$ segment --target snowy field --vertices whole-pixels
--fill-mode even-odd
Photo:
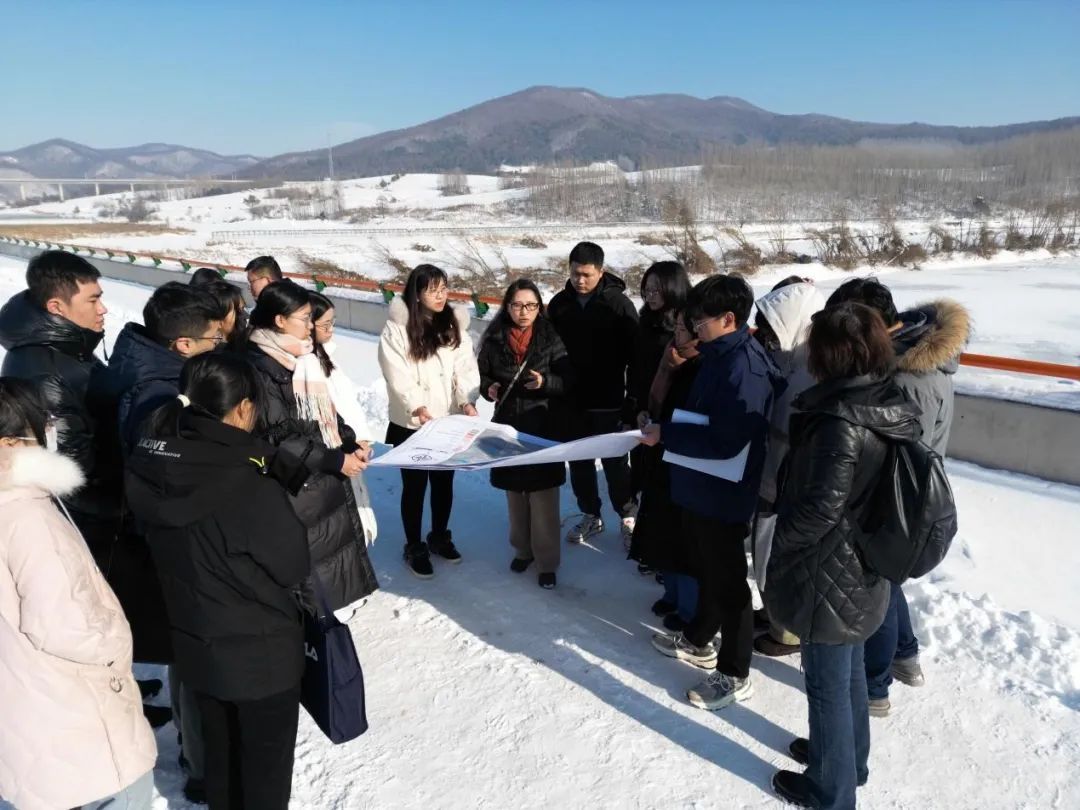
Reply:
[[[292,798],[296,808],[780,808],[768,785],[774,769],[794,767],[785,752],[791,737],[806,734],[806,708],[798,657],[776,660],[754,656],[755,697],[715,715],[689,707],[682,696],[704,673],[656,654],[647,641],[658,625],[648,608],[661,589],[626,560],[616,531],[610,530],[591,546],[565,548],[557,591],[539,590],[533,574],[512,575],[504,499],[481,472],[458,475],[453,531],[466,560],[460,566],[438,565],[436,579],[421,583],[399,561],[403,540],[397,508],[398,476],[389,469],[368,476],[381,533],[372,553],[382,587],[350,622],[366,674],[371,730],[355,742],[334,748],[302,713]],[[1080,490],[952,462],[950,470],[960,509],[961,530],[948,560],[928,578],[907,586],[928,680],[924,689],[893,686],[893,716],[872,722],[871,777],[859,798],[867,808],[1032,809],[1080,807],[1080,596],[1075,582],[1080,569]],[[1007,353],[1029,347],[1023,335],[1045,335],[1053,344],[1046,358],[1075,361],[1076,310],[1061,304],[1049,316],[1038,300],[1076,299],[1053,287],[1035,301],[1041,281],[1005,297],[1022,273],[1014,269],[1000,282],[988,266],[958,297],[975,308],[982,337]],[[373,336],[341,333],[339,360],[365,391],[362,398],[377,431],[386,424],[386,400]],[[186,808],[172,725],[158,732],[157,808]],[[137,319],[149,291],[135,285],[105,281],[110,342],[126,320]],[[904,275],[918,282],[898,293],[902,303],[955,289],[970,270]],[[0,299],[22,288],[22,263],[0,258]],[[1067,284],[1080,270],[1076,264],[1050,264],[1046,283]],[[575,514],[568,486],[561,501],[567,521]]]

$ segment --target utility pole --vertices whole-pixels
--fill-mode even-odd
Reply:
[[[332,183],[334,176],[332,143],[331,134],[328,130],[328,154],[329,174],[329,178]]]

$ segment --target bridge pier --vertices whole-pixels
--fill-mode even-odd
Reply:
[[[65,201],[63,183],[58,184],[59,196],[60,201]]]
[[[95,192],[95,196],[100,196],[100,183],[95,183],[94,186]]]
[[[24,201],[27,199],[26,188],[26,183],[19,183],[20,195],[21,200]]]

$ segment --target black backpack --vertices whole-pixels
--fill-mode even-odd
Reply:
[[[909,578],[923,576],[937,566],[945,557],[958,528],[955,502],[942,457],[922,442],[899,442],[889,441],[880,479],[857,520],[861,532],[856,532],[856,545],[865,568],[899,585]]]

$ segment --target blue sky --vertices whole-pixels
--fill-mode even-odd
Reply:
[[[939,0],[935,2],[713,0],[709,2],[463,2],[135,2],[68,2],[0,0],[0,149],[12,149],[52,137],[64,137],[99,147],[165,141],[233,153],[269,154],[311,148],[425,121],[536,84],[584,87],[613,96],[676,92],[700,96],[734,95],[779,113],[817,112],[864,120],[974,125],[1080,115],[1080,0]]]

